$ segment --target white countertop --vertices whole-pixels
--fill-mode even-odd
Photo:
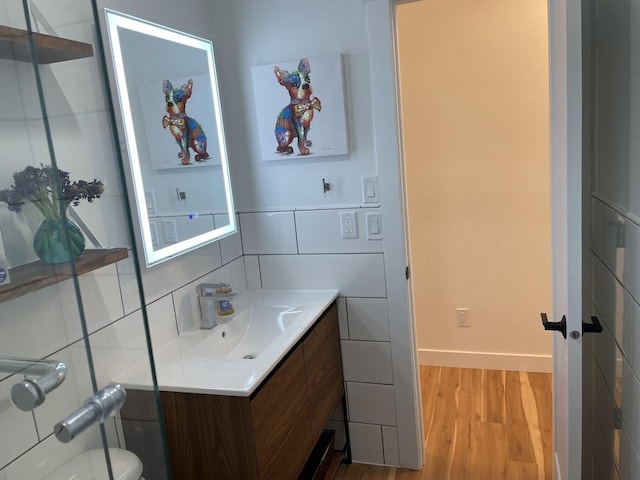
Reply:
[[[175,337],[154,352],[154,357],[159,390],[166,391],[212,394],[235,396],[250,396],[278,363],[303,336],[338,296],[338,290],[293,290],[289,291],[249,291],[238,295],[234,300],[234,306],[238,317],[251,307],[257,312],[269,310],[273,307],[288,308],[292,314],[290,323],[283,328],[281,315],[280,326],[275,333],[271,330],[269,334],[276,337],[252,359],[220,357],[227,354],[218,345],[223,334],[233,335],[233,317],[227,319],[221,318],[217,327],[209,330],[197,329]],[[127,388],[151,389],[148,364],[133,368],[117,381]]]

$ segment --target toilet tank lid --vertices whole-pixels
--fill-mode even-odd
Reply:
[[[100,449],[86,451],[74,458],[46,478],[49,480],[92,480],[96,478],[108,478],[108,474],[103,450]],[[114,448],[109,448],[109,454],[111,462],[112,470],[115,480],[140,480],[142,475],[143,467],[141,462],[137,456],[131,452],[125,450]]]

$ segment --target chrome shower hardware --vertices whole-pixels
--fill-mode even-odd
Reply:
[[[38,376],[36,379],[32,379],[26,378],[13,385],[11,392],[12,401],[20,410],[27,411],[31,411],[44,403],[46,395],[62,384],[66,377],[66,368],[65,364],[56,360],[50,359],[37,360],[14,357],[0,357],[0,372]]]

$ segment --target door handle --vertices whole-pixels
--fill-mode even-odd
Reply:
[[[102,423],[111,415],[121,408],[126,399],[126,390],[120,384],[109,384],[108,386],[99,391],[92,397],[86,400],[83,406],[78,409],[54,426],[54,433],[57,439],[63,443],[67,443],[96,423]]]
[[[548,321],[547,313],[541,313],[541,317],[543,326],[545,330],[557,331],[561,332],[564,338],[566,339],[566,316],[563,315],[561,321],[557,322],[552,322]]]
[[[597,316],[591,316],[591,323],[582,322],[582,330],[583,334],[586,333],[600,333],[604,330]]]

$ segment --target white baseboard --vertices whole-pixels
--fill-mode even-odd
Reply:
[[[553,369],[553,359],[551,355],[533,355],[458,351],[423,349],[419,349],[419,363],[423,365],[497,370],[521,371],[547,373],[552,373]]]

